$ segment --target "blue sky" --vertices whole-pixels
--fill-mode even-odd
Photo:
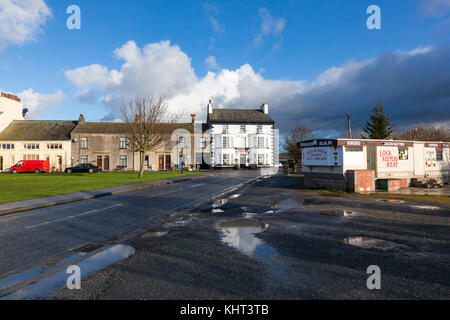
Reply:
[[[284,130],[303,121],[317,130],[331,129],[326,134],[337,135],[346,123],[340,115],[350,110],[355,120],[355,126],[361,125],[378,98],[382,98],[396,126],[406,126],[420,122],[449,123],[449,85],[450,0],[376,1],[332,0],[274,1],[165,1],[133,0],[129,1],[107,0],[0,0],[0,63],[0,89],[19,94],[30,106],[32,119],[76,119],[81,112],[90,121],[114,120],[120,117],[118,103],[139,94],[166,92],[172,110],[188,115],[195,111],[202,120],[206,103],[211,97],[217,107],[228,106],[258,107],[262,102],[268,102],[273,116]],[[66,26],[66,8],[74,3],[81,8],[81,30],[69,30]],[[381,30],[370,30],[366,27],[367,7],[374,4],[381,8]],[[30,14],[22,19],[15,12],[19,9]],[[4,35],[18,33],[16,40]],[[123,48],[121,55],[114,51],[118,48]],[[424,90],[422,83],[429,84]]]

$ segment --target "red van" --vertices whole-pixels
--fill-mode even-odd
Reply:
[[[42,173],[49,172],[50,168],[49,161],[39,160],[23,160],[21,161],[20,161],[9,169],[10,172],[15,173],[23,173],[27,172],[32,173]]]

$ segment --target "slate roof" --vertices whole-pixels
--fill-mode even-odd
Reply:
[[[85,134],[127,134],[127,124],[122,122],[82,122],[74,129],[72,133]],[[176,129],[182,128],[188,130],[189,132],[193,132],[193,127],[191,123],[176,123],[172,124],[165,124],[169,128],[168,130],[172,131]]]
[[[15,120],[5,129],[0,134],[0,141],[55,141],[70,140],[72,131],[76,126],[78,122],[76,121],[59,121],[37,120]]]
[[[262,123],[273,124],[274,122],[270,115],[265,113],[259,109],[213,109],[213,113],[208,115],[208,122],[211,123]]]

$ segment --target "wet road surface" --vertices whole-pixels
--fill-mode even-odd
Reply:
[[[34,276],[39,273],[43,266],[52,266],[58,261],[72,257],[76,249],[91,243],[102,243],[123,237],[126,232],[145,225],[159,224],[170,215],[196,202],[207,200],[229,188],[256,177],[259,173],[255,171],[243,171],[239,172],[219,172],[207,177],[185,181],[155,188],[146,189],[95,199],[82,201],[0,217],[0,243],[2,244],[0,252],[0,279],[10,278],[16,276],[25,278]],[[7,285],[0,280],[0,290]]]
[[[81,290],[61,289],[47,298],[66,299],[450,299],[450,206],[415,200],[399,202],[381,202],[379,198],[350,195],[327,195],[295,189],[299,181],[294,177],[271,177],[243,187],[225,196],[198,207],[174,221],[168,222],[126,242],[137,251],[134,255],[83,280]],[[381,273],[381,290],[369,290],[366,285],[368,277],[367,268],[372,265],[380,266]]]

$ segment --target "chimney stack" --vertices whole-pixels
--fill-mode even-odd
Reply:
[[[208,114],[212,114],[213,112],[213,104],[211,99],[210,99],[208,104],[207,106],[208,110]]]
[[[261,111],[265,112],[264,113],[264,114],[268,114],[269,113],[268,111],[269,105],[267,103],[263,103],[261,106]]]
[[[85,122],[85,118],[84,118],[83,114],[80,114],[79,118],[78,119],[78,123],[84,123]]]
[[[196,124],[195,123],[196,114],[191,114],[192,121],[192,125]]]

